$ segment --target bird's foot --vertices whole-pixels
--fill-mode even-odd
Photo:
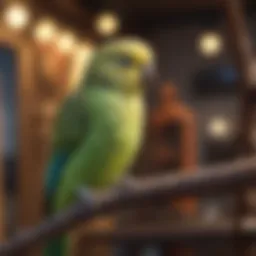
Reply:
[[[76,195],[80,201],[81,201],[90,207],[91,206],[97,204],[102,198],[103,193],[101,192],[97,192],[97,191],[82,187],[78,189]]]
[[[124,195],[130,194],[137,190],[138,186],[139,186],[138,181],[134,178],[130,176],[124,179],[118,184],[116,185],[114,189],[118,194],[122,196]]]
[[[139,185],[139,183],[135,178],[131,177],[127,177],[124,179],[119,183],[111,189],[106,191],[99,190],[94,190],[87,188],[83,187],[79,188],[76,192],[76,195],[80,201],[81,201],[90,207],[103,201],[106,200],[110,199],[116,196],[126,196],[130,194],[131,194],[138,189]]]

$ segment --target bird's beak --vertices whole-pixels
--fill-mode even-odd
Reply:
[[[145,95],[148,102],[150,106],[153,106],[156,100],[157,90],[156,92],[159,82],[159,74],[156,67],[152,62],[144,67],[142,80],[145,88]]]

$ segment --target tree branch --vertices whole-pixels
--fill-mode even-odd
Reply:
[[[78,202],[66,211],[56,215],[51,218],[46,220],[39,226],[18,234],[8,242],[0,246],[0,255],[9,255],[27,248],[33,244],[43,241],[48,240],[53,236],[63,232],[66,232],[82,221],[87,221],[99,214],[104,214],[120,208],[125,208],[132,205],[140,203],[145,200],[152,200],[167,195],[172,198],[187,195],[202,195],[215,194],[235,191],[239,188],[247,187],[256,184],[256,157],[239,159],[231,163],[216,165],[206,168],[202,168],[194,172],[184,172],[192,174],[172,175],[164,175],[159,177],[155,177],[139,179],[134,182],[133,190],[126,193],[119,193],[115,190],[110,190],[89,204],[88,201]]]

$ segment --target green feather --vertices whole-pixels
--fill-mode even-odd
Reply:
[[[47,256],[68,256],[68,242],[66,237],[64,236],[59,236],[59,237],[51,239],[47,244],[45,248],[44,249],[44,255]]]

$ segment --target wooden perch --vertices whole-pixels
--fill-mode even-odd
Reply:
[[[79,202],[71,207],[70,209],[44,221],[41,225],[21,233],[16,236],[8,242],[0,246],[0,255],[8,255],[23,250],[36,243],[50,239],[51,237],[60,233],[65,232],[74,227],[80,222],[89,220],[97,215],[106,213],[120,208],[124,208],[141,202],[145,200],[158,198],[168,194],[169,197],[177,197],[187,195],[206,195],[210,193],[216,193],[233,192],[256,183],[256,157],[251,157],[238,160],[231,163],[216,165],[202,169],[192,174],[176,175],[164,175],[160,177],[148,178],[143,178],[143,180],[136,180],[133,187],[133,191],[129,191],[129,193],[121,193],[111,190],[103,195],[95,201],[89,204],[87,201]],[[193,172],[184,172],[188,174]]]
[[[165,225],[148,225],[145,227],[135,226],[123,229],[110,230],[94,230],[83,234],[83,240],[90,244],[99,241],[109,243],[126,242],[155,243],[172,242],[172,243],[176,242],[188,245],[202,245],[202,243],[215,241],[230,242],[230,240],[234,239],[234,235],[237,231],[234,226],[232,219],[223,218],[210,222],[201,220],[180,222],[169,227]],[[256,218],[244,218],[237,238],[245,240],[251,240],[255,241],[256,235]]]

